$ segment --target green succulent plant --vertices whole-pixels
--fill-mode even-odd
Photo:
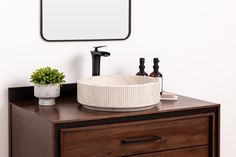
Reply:
[[[58,71],[58,69],[52,69],[52,68],[48,66],[43,68],[38,69],[34,72],[33,72],[31,76],[31,81],[29,81],[35,84],[44,85],[56,84],[60,84],[60,85],[65,82],[64,77],[65,79],[65,75],[61,72]]]

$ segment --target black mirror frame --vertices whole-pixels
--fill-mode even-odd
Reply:
[[[85,41],[114,41],[125,40],[129,38],[131,34],[131,0],[129,0],[129,23],[128,21],[129,26],[128,27],[129,31],[126,37],[125,38],[115,39],[90,39],[76,40],[72,39],[74,40],[49,40],[44,37],[43,32],[43,0],[40,0],[40,34],[42,39],[48,42],[70,42]]]

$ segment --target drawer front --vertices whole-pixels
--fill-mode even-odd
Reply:
[[[198,147],[183,149],[176,150],[170,151],[161,152],[157,153],[152,153],[143,155],[139,155],[131,156],[132,157],[209,157],[209,153],[208,148],[207,146],[201,146],[203,147]]]
[[[61,129],[61,157],[109,157],[122,156],[160,151],[194,146],[207,145],[209,141],[209,117],[200,117],[202,118],[187,119],[160,121],[162,120],[154,120],[148,121],[127,123],[107,125],[90,127],[85,127],[69,129]]]

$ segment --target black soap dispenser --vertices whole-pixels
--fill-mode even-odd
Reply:
[[[159,80],[160,84],[160,91],[162,95],[163,89],[163,76],[159,71],[159,62],[160,62],[158,58],[154,58],[153,61],[154,63],[153,68],[153,72],[148,76],[153,77]]]
[[[144,66],[145,62],[145,58],[140,58],[139,61],[140,63],[139,68],[139,72],[135,75],[144,76],[148,76],[148,75],[145,71],[145,64]]]

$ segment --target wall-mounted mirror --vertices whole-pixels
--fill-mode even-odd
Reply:
[[[110,40],[123,40],[128,38],[130,34],[131,28],[131,0],[41,0],[41,35],[45,40],[50,41],[87,41]]]

